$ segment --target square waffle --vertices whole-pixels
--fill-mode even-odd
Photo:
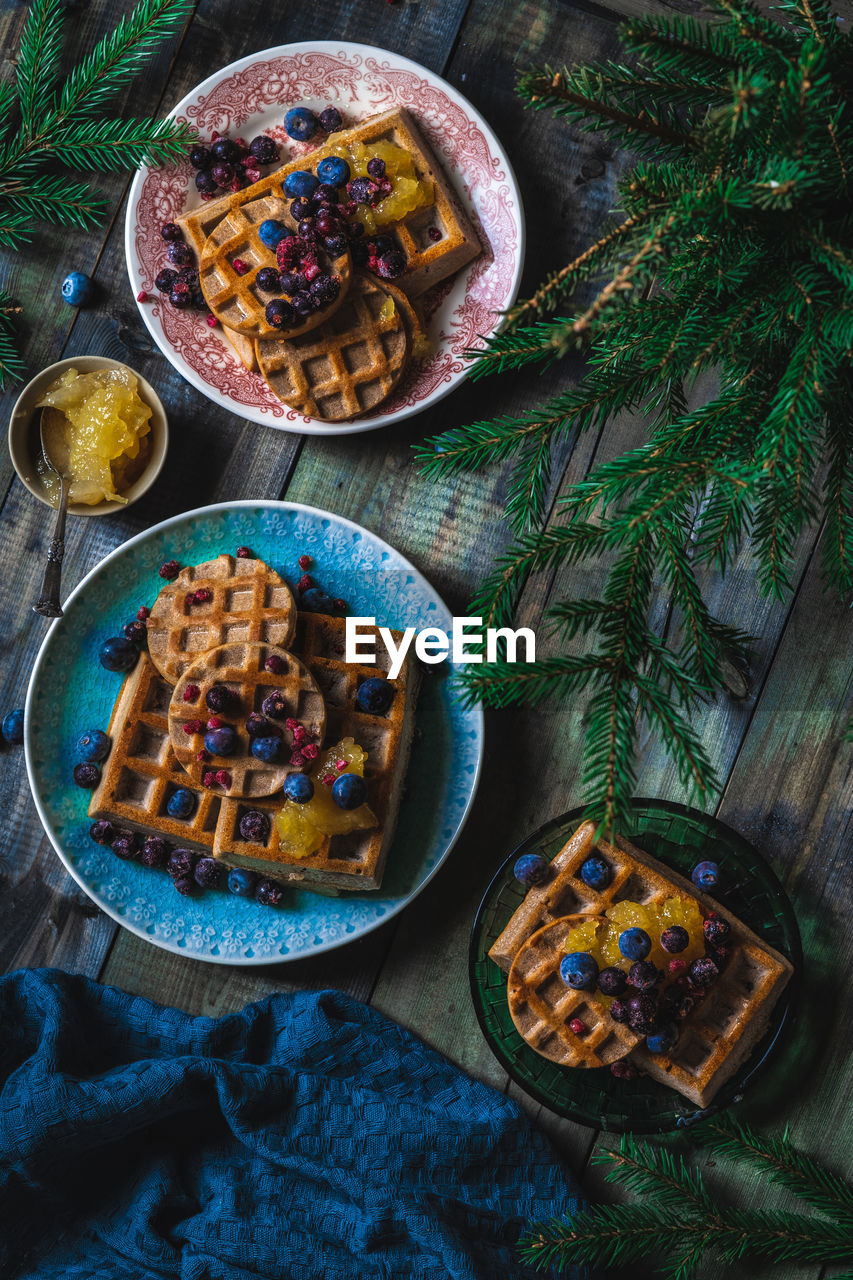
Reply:
[[[712,910],[730,924],[730,961],[702,1003],[684,1020],[679,1041],[668,1054],[653,1054],[641,1043],[630,1054],[635,1064],[655,1079],[670,1086],[701,1107],[706,1107],[721,1087],[747,1059],[766,1030],[773,1007],[793,972],[790,962],[753,933],[731,913],[678,874],[617,835],[614,844],[601,840],[594,842],[595,824],[584,823],[554,858],[552,878],[541,886],[531,888],[488,954],[504,971],[509,971],[517,954],[532,935],[561,917],[574,914],[602,916],[610,905],[623,899],[651,905],[674,895],[695,901],[706,916]],[[594,849],[607,861],[614,871],[611,883],[602,891],[591,890],[579,877],[579,868]]]
[[[90,818],[104,818],[143,835],[157,834],[177,844],[220,859],[228,865],[241,865],[319,891],[378,889],[396,823],[412,738],[419,672],[413,661],[406,664],[394,683],[395,697],[387,717],[367,715],[355,709],[354,696],[359,683],[383,668],[350,665],[343,661],[345,620],[312,614],[300,614],[292,651],[298,655],[312,673],[326,700],[327,741],[331,743],[350,733],[368,753],[366,775],[369,785],[369,802],[380,824],[376,829],[327,838],[319,850],[305,859],[287,858],[279,849],[272,822],[283,801],[278,797],[241,800],[204,788],[189,777],[176,757],[170,741],[168,715],[173,689],[144,652],[121,688],[108,726],[113,745],[88,809]],[[239,830],[240,819],[249,809],[263,811],[270,819],[270,838],[265,846],[243,840]],[[196,811],[189,819],[176,819],[167,814],[168,797],[180,786],[191,791],[199,798]]]
[[[321,146],[291,161],[244,190],[206,202],[178,219],[199,260],[209,236],[231,209],[269,197],[291,204],[282,187],[283,179],[294,170],[316,167],[317,162],[350,144],[361,143],[367,146],[382,140],[389,141],[409,152],[419,181],[432,183],[433,198],[431,202],[381,229],[383,233],[394,232],[407,259],[406,271],[396,282],[413,298],[453,274],[481,252],[481,244],[459,200],[407,111],[402,108],[394,108],[331,135]]]

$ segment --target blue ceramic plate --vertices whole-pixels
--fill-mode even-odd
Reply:
[[[113,919],[146,940],[173,952],[223,964],[265,964],[303,958],[347,943],[378,927],[413,900],[445,860],[466,818],[477,785],[483,750],[482,711],[463,709],[449,690],[450,665],[427,668],[417,708],[417,733],[407,777],[407,788],[381,891],[330,898],[300,890],[288,891],[283,908],[270,908],[214,890],[189,900],[176,894],[166,873],[123,862],[89,839],[88,796],[71,779],[75,739],[88,727],[106,727],[123,676],[105,671],[96,659],[100,645],[144,604],[151,606],[162,583],[157,570],[167,558],[197,564],[244,545],[295,584],[300,554],[312,556],[314,578],[331,596],[346,598],[351,612],[396,628],[434,626],[449,630],[452,615],[437,593],[408,561],[372,533],[341,517],[297,504],[274,502],[234,502],[191,511],[137,535],[104,559],[76,588],[47,635],[35,663],[26,703],[25,744],[28,773],[39,816],[62,861],[87,894]]]

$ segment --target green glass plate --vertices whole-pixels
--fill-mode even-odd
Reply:
[[[773,1059],[792,1025],[795,991],[802,960],[800,936],[793,910],[780,882],[761,855],[740,835],[712,816],[663,800],[636,800],[632,805],[630,819],[622,825],[623,834],[652,856],[688,877],[695,863],[708,858],[720,864],[720,882],[713,895],[768,944],[787,956],[796,972],[775,1006],[768,1032],[736,1076],[721,1089],[710,1108],[701,1110],[680,1095],[640,1074],[627,1082],[614,1077],[608,1068],[584,1071],[561,1067],[540,1056],[524,1042],[511,1020],[506,999],[506,977],[486,954],[523,898],[525,890],[515,879],[511,870],[520,854],[537,853],[551,861],[583,819],[581,807],[548,822],[512,851],[487,888],[473,925],[469,962],[472,997],[480,1026],[494,1054],[513,1080],[529,1095],[563,1117],[606,1131],[664,1132],[694,1123],[712,1112],[740,1100],[746,1088]]]

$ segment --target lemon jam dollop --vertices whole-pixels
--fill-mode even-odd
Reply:
[[[648,934],[652,944],[647,960],[663,972],[665,983],[672,978],[668,964],[675,959],[683,961],[686,967],[705,954],[704,920],[697,903],[671,896],[660,903],[643,904],[627,901],[619,902],[607,908],[604,920],[590,919],[572,928],[567,935],[565,949],[567,953],[586,952],[595,959],[600,969],[611,966],[620,968],[627,973],[633,962],[621,953],[618,943],[620,934],[630,928],[641,928]],[[689,938],[686,948],[676,954],[666,951],[660,944],[661,933],[672,925],[679,925],[687,931]],[[611,1000],[599,991],[596,996],[609,1004]]]
[[[302,805],[288,799],[275,818],[281,850],[294,858],[308,857],[322,845],[324,837],[369,829],[378,825],[377,817],[366,803],[352,810],[344,810],[333,800],[331,782],[346,772],[363,777],[366,752],[351,738],[344,738],[340,743],[321,752],[309,775],[314,783],[314,794],[311,800]]]
[[[69,472],[71,476],[70,501],[92,506],[104,500],[127,502],[123,494],[139,476],[147,460],[150,442],[150,420],[153,410],[139,397],[137,377],[129,369],[104,369],[82,374],[70,367],[46,391],[38,406],[57,409],[44,425],[51,457],[67,452]],[[50,502],[58,507],[60,481],[42,464],[40,475]]]
[[[387,140],[379,140],[369,145],[361,143],[332,147],[329,152],[343,158],[349,163],[352,177],[369,177],[367,166],[370,159],[379,158],[385,162],[385,176],[391,180],[391,192],[374,205],[359,204],[354,216],[363,224],[367,233],[373,233],[380,227],[399,220],[418,208],[431,204],[434,196],[433,185],[430,181],[423,182],[418,180],[412,157],[408,151]]]

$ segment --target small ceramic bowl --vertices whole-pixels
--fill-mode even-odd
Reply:
[[[9,450],[15,470],[25,487],[44,504],[50,505],[36,467],[36,459],[40,452],[39,435],[39,411],[36,405],[48,388],[70,367],[83,374],[102,369],[130,369],[126,365],[105,357],[83,355],[62,360],[47,367],[28,383],[21,393],[12,411],[8,432]],[[163,467],[168,446],[168,422],[163,406],[153,387],[136,370],[128,370],[137,376],[139,396],[151,408],[149,457],[143,471],[125,493],[126,502],[106,501],[93,505],[69,503],[69,515],[100,516],[122,511],[142,496],[153,484]]]

